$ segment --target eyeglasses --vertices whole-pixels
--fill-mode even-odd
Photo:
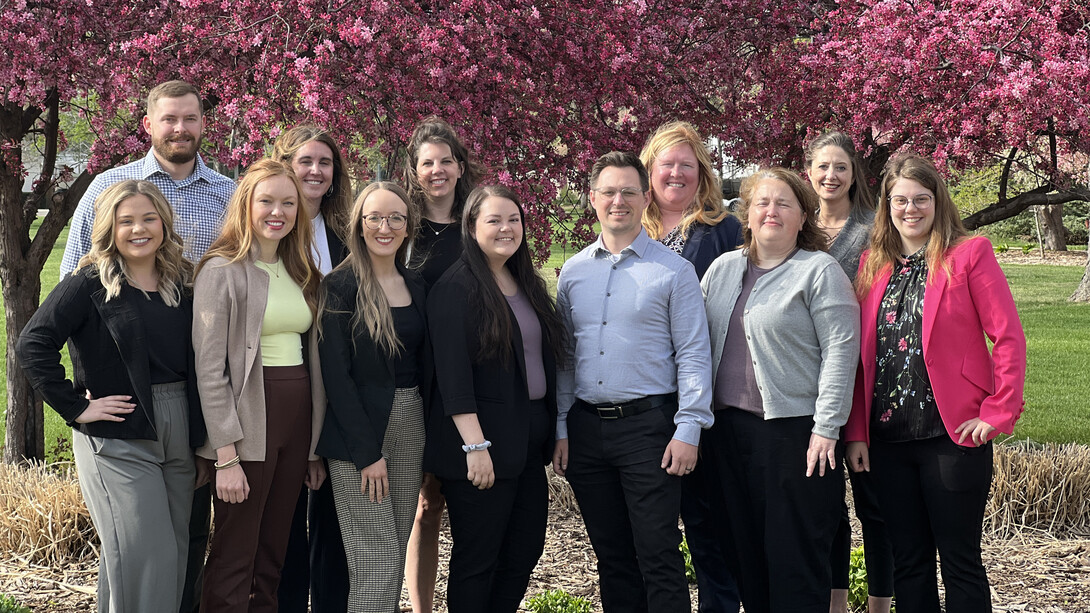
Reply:
[[[620,193],[623,201],[629,203],[636,202],[643,197],[644,191],[640,189],[629,187],[620,189],[609,187],[603,188],[593,188],[591,191],[598,193],[601,197],[611,201]]]
[[[375,214],[370,214],[362,218],[363,222],[366,227],[372,230],[378,230],[385,220],[390,230],[401,230],[406,226],[407,218],[405,215],[395,213],[387,216]]]
[[[891,196],[888,200],[892,208],[899,211],[904,211],[910,201],[915,208],[921,210],[930,208],[933,203],[933,196],[929,194],[920,194],[909,198],[902,196]]]

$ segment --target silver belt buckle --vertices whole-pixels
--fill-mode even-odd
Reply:
[[[612,406],[610,407],[602,407],[596,408],[600,418],[604,420],[614,420],[619,419],[622,415],[622,406]],[[606,410],[610,413],[605,413]]]

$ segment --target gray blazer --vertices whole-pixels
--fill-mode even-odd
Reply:
[[[812,433],[836,440],[850,413],[856,368],[859,360],[859,308],[850,283],[835,259],[826,253],[799,250],[790,258],[758,280],[746,303],[743,321],[749,350],[755,363],[755,376],[762,399],[765,419],[813,416],[815,423]],[[712,345],[713,372],[717,372],[721,361],[730,317],[741,291],[743,274],[748,262],[744,249],[723,254],[709,268],[702,281]]]
[[[233,263],[219,257],[208,260],[194,281],[194,305],[193,338],[198,386],[208,434],[207,441],[196,453],[207,459],[216,459],[216,449],[234,443],[242,461],[264,461],[266,452],[266,420],[260,335],[268,296],[269,275],[255,265],[252,258]],[[326,400],[319,359],[316,330],[314,325],[304,337],[309,349],[307,357],[312,398],[312,424],[310,460],[318,459],[314,453],[324,420]]]

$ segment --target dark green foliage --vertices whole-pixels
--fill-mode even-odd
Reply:
[[[526,601],[527,609],[533,613],[592,613],[590,602],[583,598],[570,595],[562,590],[550,590],[532,597]]]

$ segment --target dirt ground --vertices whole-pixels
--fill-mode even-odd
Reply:
[[[1090,534],[1079,538],[1060,540],[1042,535],[1025,535],[1021,538],[1004,540],[985,539],[984,556],[992,586],[994,611],[999,612],[1066,613],[1090,613]],[[0,560],[0,592],[11,595],[36,612],[94,611],[97,567],[93,562],[61,568],[35,567],[9,555]],[[592,601],[594,610],[600,610],[598,594],[595,558],[579,515],[553,506],[548,530],[546,550],[534,574],[527,595],[534,595],[550,589],[561,589]],[[445,611],[445,567],[450,545],[449,531],[445,528],[441,537],[442,560],[435,611]],[[696,611],[696,589],[691,585],[693,610]],[[405,599],[401,610],[412,611]]]

